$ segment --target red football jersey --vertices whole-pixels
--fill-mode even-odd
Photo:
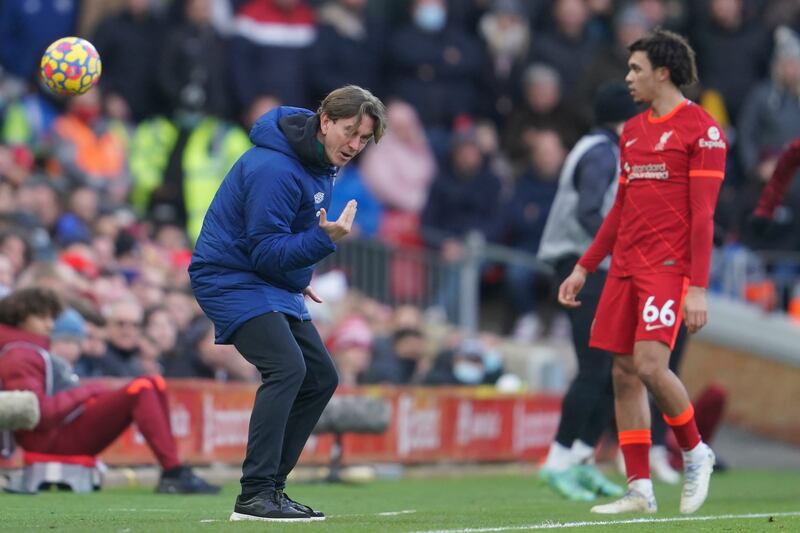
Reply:
[[[613,253],[609,275],[626,276],[640,273],[673,272],[690,277],[692,285],[705,286],[707,282],[713,232],[713,213],[720,184],[724,177],[727,141],[720,127],[708,113],[691,101],[685,100],[665,116],[654,118],[650,109],[626,122],[620,141],[620,189],[615,206],[607,218],[593,245],[580,262],[592,272],[599,263],[597,256]]]

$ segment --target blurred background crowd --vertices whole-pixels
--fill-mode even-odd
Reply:
[[[390,129],[382,142],[369,148],[337,177],[333,217],[351,197],[359,201],[356,239],[374,239],[391,246],[430,250],[445,265],[458,265],[465,253],[463,237],[477,230],[488,242],[535,255],[566,154],[592,124],[592,93],[602,82],[625,77],[628,44],[658,26],[686,34],[697,52],[700,81],[686,92],[723,126],[732,145],[717,213],[714,289],[731,290],[721,265],[733,254],[760,274],[735,287],[737,295],[779,312],[789,309],[800,262],[800,187],[794,186],[768,234],[754,237],[745,222],[784,145],[800,133],[800,2],[787,0],[0,0],[0,294],[31,285],[56,287],[71,307],[56,323],[52,351],[71,361],[81,376],[135,376],[143,373],[257,382],[257,372],[230,347],[213,345],[213,328],[192,298],[186,271],[205,210],[229,167],[250,145],[247,133],[256,118],[278,104],[315,108],[324,94],[348,82],[366,87],[387,102]],[[498,335],[430,334],[424,308],[395,300],[383,301],[360,294],[334,273],[326,282],[330,303],[314,315],[347,385],[359,383],[494,384],[504,372]],[[80,97],[60,99],[39,87],[38,58],[49,43],[68,34],[90,39],[104,61],[100,86]],[[494,332],[526,339],[525,326],[551,310],[553,280],[526,266],[482,267],[480,281],[497,286],[512,317]],[[764,250],[778,260],[750,262]]]

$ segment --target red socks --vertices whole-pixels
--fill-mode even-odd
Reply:
[[[628,483],[638,479],[650,479],[649,456],[649,451],[652,443],[651,432],[649,429],[619,431],[618,436],[619,444],[625,460]]]
[[[666,422],[672,429],[679,445],[682,450],[687,451],[696,447],[701,441],[701,437],[697,428],[692,404],[690,403],[685,411],[674,417],[670,417],[665,414],[662,416]]]

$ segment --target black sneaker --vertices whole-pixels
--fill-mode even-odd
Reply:
[[[313,510],[311,507],[301,503],[293,500],[284,492],[280,491],[284,500],[290,505],[297,510],[306,514],[310,516],[312,520],[318,521],[325,520],[325,516],[322,512]]]
[[[187,466],[181,466],[162,473],[159,483],[156,488],[156,492],[160,493],[177,494],[215,494],[220,493],[221,487],[209,483],[195,474],[191,468]]]
[[[263,491],[248,499],[243,500],[241,495],[237,497],[234,510],[230,517],[230,521],[246,521],[244,520],[283,522],[308,522],[312,520],[311,516],[291,506],[283,497],[281,491]]]

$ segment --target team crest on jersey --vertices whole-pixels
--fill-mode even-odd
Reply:
[[[323,202],[325,195],[323,192],[317,192],[314,196],[315,205]]]
[[[671,131],[664,132],[661,136],[659,141],[654,148],[654,151],[663,151],[666,144],[672,135],[673,135],[674,131],[670,130]]]
[[[725,142],[721,138],[721,134],[719,130],[716,126],[712,126],[708,128],[707,133],[708,141],[707,139],[699,138],[698,145],[700,148],[711,149],[715,148],[724,149],[727,147]]]

